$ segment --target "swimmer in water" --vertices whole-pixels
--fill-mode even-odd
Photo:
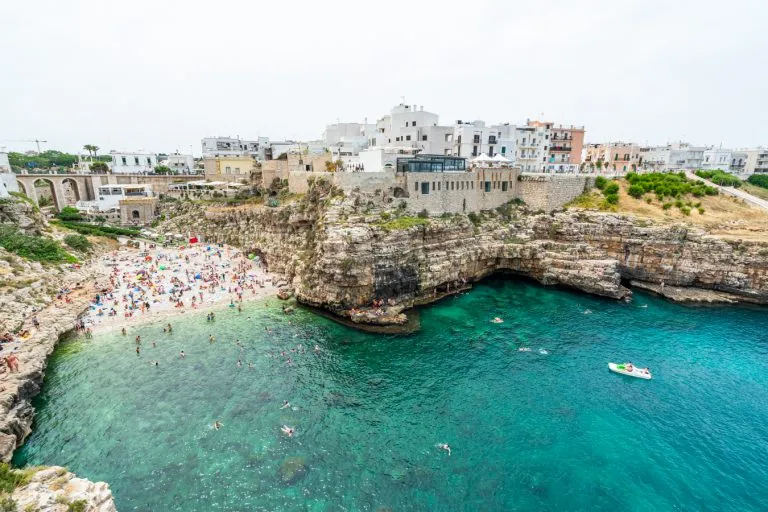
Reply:
[[[294,428],[284,425],[281,427],[281,431],[287,435],[288,437],[292,437],[292,436],[295,431],[295,429]]]
[[[451,455],[451,449],[449,445],[444,443],[440,443],[442,444],[438,444],[438,448],[443,450],[447,451],[449,456]]]
[[[140,347],[138,346],[137,345],[136,350],[137,355],[140,355]]]
[[[583,312],[583,314],[590,314],[593,312],[589,309],[585,309]]]
[[[284,409],[288,408],[292,405],[286,400],[285,399],[281,408],[280,408],[281,410]]]
[[[504,322],[501,318],[497,317],[496,317],[490,322],[494,323],[499,324]]]
[[[518,351],[523,352],[530,352],[532,349],[528,347],[520,347],[518,350]]]
[[[153,348],[156,348],[156,343],[154,340],[152,343]]]
[[[545,349],[541,349],[540,348],[539,353],[543,355],[547,355],[550,353]]]
[[[239,367],[237,368],[242,367],[242,363],[241,360],[238,360],[237,363],[237,367]]]
[[[320,350],[320,349],[319,345],[315,344],[314,349],[315,352],[319,352]]]
[[[125,336],[127,333],[125,328],[124,326],[121,330],[123,336]]]
[[[211,334],[210,336],[209,334],[209,342],[212,343],[215,341],[215,336]]]
[[[182,351],[180,351],[180,358],[185,358],[185,353],[182,349]]]
[[[224,425],[218,421],[214,421],[213,426],[215,430],[218,430]]]

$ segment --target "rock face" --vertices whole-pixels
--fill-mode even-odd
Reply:
[[[768,246],[759,243],[726,241],[685,226],[654,226],[631,217],[597,212],[572,211],[550,214],[531,214],[523,208],[505,208],[479,216],[449,215],[428,220],[404,218],[399,210],[359,195],[332,199],[332,192],[311,190],[299,203],[276,208],[252,207],[212,209],[206,212],[191,204],[174,207],[177,215],[161,229],[203,235],[209,240],[231,243],[262,256],[271,271],[282,274],[291,282],[298,300],[355,319],[375,298],[385,299],[385,306],[365,313],[386,322],[397,323],[398,314],[406,308],[436,300],[492,273],[505,272],[528,276],[546,285],[562,285],[605,297],[622,298],[631,293],[622,283],[635,282],[697,289],[760,304],[768,304]]]
[[[107,484],[102,482],[94,483],[77,477],[62,467],[48,467],[35,473],[29,484],[14,490],[12,498],[16,503],[18,511],[27,510],[61,512],[66,512],[73,509],[91,512],[116,512],[112,494]],[[83,508],[73,508],[79,503]]]

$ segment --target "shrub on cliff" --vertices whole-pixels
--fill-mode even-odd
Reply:
[[[644,187],[640,185],[636,184],[634,184],[629,187],[628,192],[629,195],[637,199],[639,199],[644,195],[645,191]]]
[[[59,263],[73,263],[78,260],[65,251],[57,241],[43,236],[30,235],[24,234],[15,228],[10,226],[0,226],[0,246],[13,253],[24,258],[40,262]]]
[[[27,485],[36,471],[34,468],[23,470],[12,469],[7,463],[0,463],[0,491],[10,493],[17,487]]]
[[[602,176],[598,176],[595,180],[595,187],[601,190],[603,190],[606,185],[608,184],[608,180]]]
[[[70,206],[65,206],[57,215],[58,218],[64,221],[79,221],[83,220],[82,216],[78,209]]]
[[[722,186],[731,186],[737,188],[741,186],[741,180],[731,174],[718,169],[714,170],[698,170],[694,173],[700,177],[712,181],[712,182]]]
[[[619,185],[615,182],[610,182],[602,189],[604,194],[607,196],[609,195],[618,194],[619,189]]]
[[[768,175],[762,174],[754,174],[748,178],[747,182],[753,185],[768,189]]]
[[[87,252],[91,250],[92,246],[91,242],[84,236],[80,234],[75,234],[71,235],[64,236],[64,243],[73,249],[82,252]]]

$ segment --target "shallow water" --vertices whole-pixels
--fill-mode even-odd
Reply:
[[[174,321],[174,334],[163,334],[160,324],[133,329],[126,338],[115,333],[60,344],[51,360],[32,436],[16,454],[15,464],[64,464],[83,477],[110,482],[119,510],[375,510],[388,507],[394,510],[764,510],[768,492],[768,337],[764,310],[682,307],[640,294],[630,305],[517,281],[495,280],[421,311],[422,332],[407,337],[358,333],[302,310],[285,317],[276,300],[219,313],[215,324],[206,323],[204,313]],[[608,373],[607,362],[627,360],[652,368],[654,380],[644,381]],[[292,353],[290,366],[278,353],[303,343],[306,353]],[[279,433],[283,423],[297,427],[292,439]],[[135,355],[134,335],[144,338],[141,358]],[[435,447],[441,441],[452,445],[452,457]],[[290,400],[296,410],[279,410],[283,399]],[[216,419],[225,425],[218,432],[210,426]],[[503,325],[489,322],[495,315],[505,319]],[[306,467],[291,476],[288,467]],[[211,331],[219,341],[208,344]],[[244,352],[232,342],[242,340]]]

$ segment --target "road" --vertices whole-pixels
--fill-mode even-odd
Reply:
[[[737,188],[720,186],[710,181],[700,177],[687,170],[686,174],[688,178],[705,182],[706,184],[717,188],[721,192],[728,195],[739,198],[753,205],[768,211],[768,201],[759,198]]]

